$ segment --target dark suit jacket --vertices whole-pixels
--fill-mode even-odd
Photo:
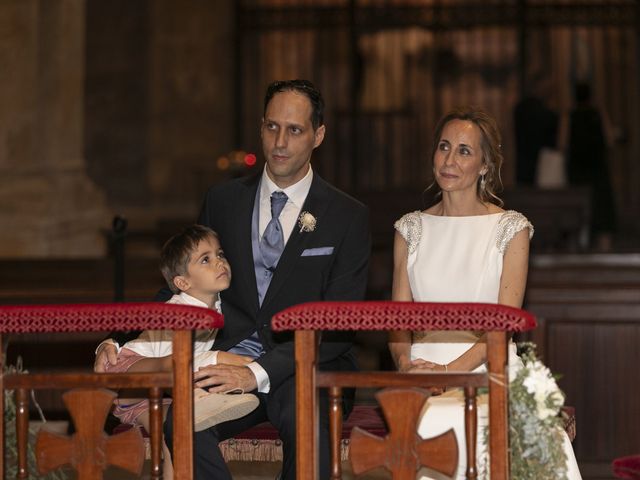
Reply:
[[[220,236],[221,242],[232,269],[231,287],[222,293],[225,327],[217,334],[214,349],[227,350],[257,330],[266,353],[256,361],[265,369],[269,376],[272,390],[295,373],[292,333],[276,333],[271,331],[270,322],[274,314],[290,306],[305,302],[327,300],[360,300],[364,298],[371,245],[368,210],[364,205],[336,189],[323,180],[314,172],[313,182],[302,210],[311,213],[318,221],[313,232],[302,232],[295,227],[285,247],[261,307],[259,307],[251,242],[252,212],[262,172],[255,175],[210,188],[206,196],[198,222],[214,229]],[[339,369],[348,370],[355,368],[352,347],[352,334],[330,332],[323,335],[319,363]],[[303,250],[322,247],[333,247],[333,253],[328,255],[302,256]]]

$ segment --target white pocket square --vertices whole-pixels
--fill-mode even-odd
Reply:
[[[319,247],[317,248],[312,248],[306,249],[302,252],[301,256],[319,256],[330,255],[334,252],[334,247]]]

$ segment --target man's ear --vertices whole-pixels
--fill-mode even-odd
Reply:
[[[187,291],[190,287],[190,283],[186,277],[179,275],[175,277],[174,276],[173,281],[174,285],[181,291]]]
[[[326,126],[322,125],[315,130],[314,135],[315,135],[314,148],[317,148],[323,141],[325,133],[325,127]]]

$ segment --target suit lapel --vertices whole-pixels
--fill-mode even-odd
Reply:
[[[288,240],[264,299],[262,306],[263,309],[277,294],[282,287],[300,258],[301,254],[311,240],[314,232],[300,232],[300,228],[296,224]],[[329,203],[329,198],[327,184],[314,172],[313,180],[308,195],[300,212],[306,211],[312,214],[317,219],[319,227],[317,228],[322,228],[322,219]]]
[[[251,232],[254,204],[260,182],[261,174],[247,178],[246,185],[246,192],[238,198],[236,205],[237,205],[236,215],[234,220],[235,224],[235,240],[237,247],[238,254],[232,267],[232,276],[234,271],[238,270],[238,278],[244,279],[244,284],[241,288],[247,305],[251,305],[253,310],[257,311],[259,307],[258,302],[257,289],[251,239]]]

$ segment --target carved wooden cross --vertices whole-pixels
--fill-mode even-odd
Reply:
[[[389,428],[389,434],[382,438],[365,431],[357,427],[352,431],[350,441],[350,455],[353,472],[358,475],[374,468],[382,466],[391,472],[394,480],[415,480],[417,471],[422,465],[452,477],[458,465],[458,446],[453,428],[435,438],[421,439],[417,433],[417,427],[424,404],[431,394],[421,389],[386,389],[376,394]]]
[[[116,396],[114,392],[103,389],[94,390],[76,389],[63,394],[64,402],[70,412],[76,431],[72,436],[60,435],[41,430],[38,434],[36,444],[36,453],[38,469],[41,475],[64,465],[71,465],[78,473],[78,478],[84,480],[102,479],[104,469],[109,465],[117,466],[139,475],[141,474],[144,460],[144,446],[142,436],[137,428],[109,437],[103,429],[107,414]]]

